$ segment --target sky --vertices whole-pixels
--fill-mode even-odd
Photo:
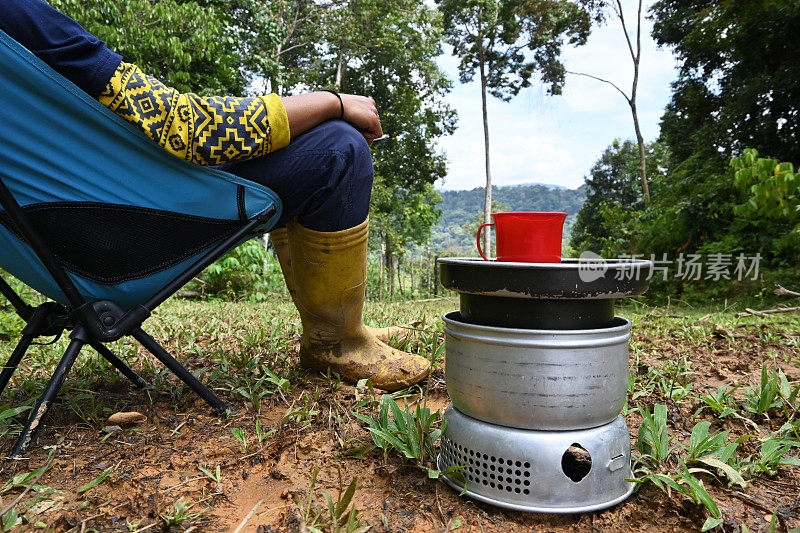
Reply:
[[[635,139],[631,111],[625,99],[610,85],[582,76],[568,75],[562,96],[549,96],[541,84],[524,90],[508,104],[489,95],[488,106],[492,182],[498,186],[535,182],[575,188],[580,186],[592,165],[615,138]],[[448,154],[448,176],[435,184],[439,189],[469,189],[485,186],[483,131],[479,82],[464,84],[458,82],[457,59],[446,53],[437,62],[455,84],[447,99],[458,113],[458,128],[454,135],[442,139],[439,146]],[[633,75],[633,66],[619,21],[615,17],[601,27],[595,27],[585,46],[563,50],[563,59],[567,70],[587,73],[612,81],[629,94]],[[643,18],[642,47],[638,99],[639,122],[646,142],[657,138],[660,118],[670,96],[670,82],[676,78],[675,61],[669,49],[658,49],[650,36],[651,22]],[[628,28],[634,27],[637,0],[623,0]]]

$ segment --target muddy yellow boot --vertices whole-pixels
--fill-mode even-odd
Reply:
[[[269,232],[270,239],[276,254],[284,279],[288,292],[296,306],[296,292],[289,249],[287,229],[285,228],[275,229]]]
[[[423,380],[429,372],[430,364],[427,359],[397,350],[378,340],[363,323],[362,310],[365,299],[368,221],[350,229],[334,232],[317,232],[303,227],[292,220],[287,227],[292,270],[296,293],[296,302],[303,325],[300,353],[301,363],[306,368],[324,370],[330,369],[352,384],[367,377],[375,387],[390,391],[402,389]]]
[[[289,249],[289,241],[286,227],[270,231],[269,235],[277,256],[284,278],[287,289],[294,303],[297,307],[296,292],[296,288]],[[379,340],[385,343],[391,340],[398,342],[402,342],[411,335],[411,329],[398,326],[392,326],[380,328],[365,327]]]

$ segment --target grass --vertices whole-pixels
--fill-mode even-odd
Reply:
[[[698,520],[697,528],[715,529],[731,519],[732,496],[797,467],[800,436],[798,375],[800,314],[738,317],[734,307],[653,306],[637,298],[618,307],[617,313],[633,320],[627,416],[635,442],[635,474],[640,491],[678,509],[689,504]],[[336,463],[388,470],[419,480],[423,499],[436,483],[434,465],[437,440],[443,428],[439,414],[427,405],[428,398],[444,395],[441,315],[458,307],[456,297],[426,302],[368,302],[364,314],[369,325],[413,324],[416,333],[397,347],[434,359],[434,374],[426,385],[382,397],[365,383],[344,392],[337,376],[311,376],[300,369],[295,354],[301,324],[289,299],[269,296],[264,302],[170,299],[145,325],[145,329],[237,409],[235,421],[219,423],[218,440],[229,443],[230,458],[202,460],[192,470],[214,486],[215,494],[224,494],[224,485],[240,473],[243,458],[275,461],[265,450],[282,442],[299,442],[307,435],[324,434],[335,442]],[[85,427],[100,431],[110,413],[125,410],[133,402],[165,401],[172,416],[196,410],[197,398],[131,340],[124,339],[109,346],[155,386],[151,392],[136,392],[101,357],[85,349],[67,380],[61,396],[66,400],[47,424],[52,427]],[[348,473],[346,484],[339,470],[338,494],[318,488],[315,472],[303,498],[293,498],[303,524],[324,531],[358,531],[366,524],[398,520],[385,510],[367,516],[354,502],[366,481]],[[0,405],[0,433],[8,444],[68,341],[63,338],[51,346],[34,346],[10,385]],[[178,499],[163,506],[153,516],[165,527],[186,527],[206,518],[214,500],[190,504]],[[123,463],[97,471],[71,489],[76,492],[88,485],[84,504],[101,506],[93,497],[106,485],[130,478]],[[0,354],[9,354],[23,322],[0,304]],[[107,436],[104,445],[123,447],[140,437],[128,431]],[[21,504],[1,522],[6,526],[25,519],[26,508]],[[9,476],[9,494],[22,493],[27,477]],[[793,519],[775,502],[772,521],[780,525]],[[724,383],[708,385],[726,355]],[[177,421],[168,428],[176,435],[181,430]],[[459,520],[467,520],[466,507],[461,508]],[[118,388],[123,394],[97,394]]]

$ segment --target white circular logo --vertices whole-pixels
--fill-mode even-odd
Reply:
[[[608,262],[596,253],[589,251],[585,251],[580,254],[578,261],[578,273],[580,280],[586,283],[592,282],[604,276],[608,269]]]

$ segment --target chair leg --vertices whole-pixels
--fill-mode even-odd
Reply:
[[[20,362],[23,357],[34,340],[34,335],[23,335],[12,353],[12,354],[8,361],[0,373],[0,395],[4,391]]]
[[[225,416],[230,407],[220,400],[217,396],[176,360],[154,339],[140,328],[132,332],[132,336],[139,342],[152,354],[173,373],[209,404],[220,416]]]
[[[26,452],[41,426],[49,407],[61,388],[66,377],[85,343],[84,341],[77,337],[82,337],[83,327],[78,327],[73,334],[73,338],[53,374],[43,394],[32,411],[22,431],[8,457],[12,459]]]
[[[15,309],[15,310],[20,317],[27,321],[30,317],[33,311],[32,307],[24,302],[22,299],[2,277],[0,277],[0,292],[11,304]]]
[[[127,378],[139,389],[145,389],[151,385],[134,371],[123,361],[117,356],[106,346],[99,342],[94,342],[90,344],[98,353],[110,363]]]

